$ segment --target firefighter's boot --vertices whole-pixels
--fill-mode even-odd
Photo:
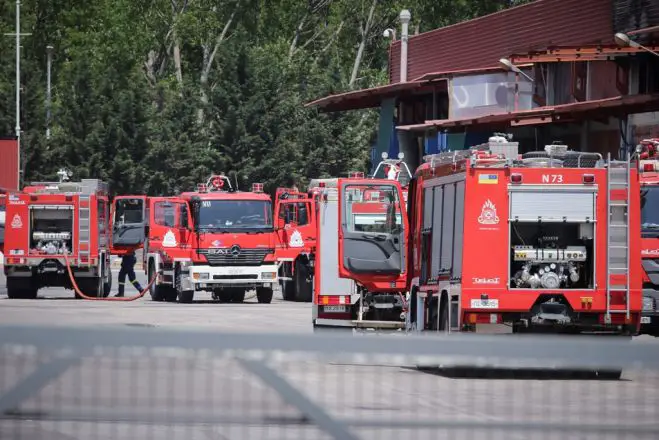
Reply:
[[[116,297],[123,297],[124,295],[124,293],[125,283],[119,282],[118,291]]]
[[[143,289],[139,282],[138,283],[137,279],[136,279],[132,281],[132,283],[137,290],[137,291],[141,293],[143,290]]]

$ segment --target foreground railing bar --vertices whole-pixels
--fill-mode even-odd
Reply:
[[[213,352],[250,351],[256,350],[265,353],[276,351],[308,352],[335,358],[347,355],[364,356],[386,354],[403,358],[427,356],[429,360],[450,357],[460,358],[466,362],[470,359],[479,364],[486,364],[492,359],[500,359],[504,361],[526,359],[536,364],[549,366],[557,364],[588,367],[659,369],[659,352],[653,344],[616,337],[597,336],[479,335],[456,334],[449,336],[385,335],[367,336],[237,333],[183,330],[170,328],[140,328],[108,327],[102,329],[81,327],[63,328],[24,326],[0,326],[0,344],[18,344],[31,345],[45,351],[60,349],[92,349],[96,347],[167,347],[188,350],[205,350]]]
[[[294,407],[314,421],[319,428],[337,440],[358,440],[358,438],[348,431],[342,424],[338,423],[325,411],[322,408],[306,397],[280,376],[261,362],[252,360],[244,360],[239,360],[243,366],[275,390],[282,398],[286,402]]]
[[[36,394],[51,381],[56,379],[64,373],[69,368],[81,360],[81,356],[71,355],[72,356],[61,357],[53,359],[38,366],[33,372],[6,391],[0,394],[0,414],[6,413],[17,409],[24,400]]]
[[[291,426],[307,427],[311,425],[302,418],[281,416],[263,417],[235,416],[199,411],[187,414],[178,411],[168,414],[162,411],[141,412],[107,409],[93,411],[86,407],[78,410],[63,410],[50,411],[40,410],[33,412],[28,411],[5,415],[0,415],[0,420],[23,420],[40,421],[114,423],[157,425],[214,425]],[[334,422],[356,429],[372,428],[381,429],[436,429],[459,430],[511,430],[524,431],[541,430],[545,432],[560,432],[602,434],[646,435],[655,438],[659,426],[656,422],[643,425],[633,424],[610,424],[539,422],[531,422],[479,421],[474,419],[459,421],[452,419],[412,420],[403,420],[335,417]]]

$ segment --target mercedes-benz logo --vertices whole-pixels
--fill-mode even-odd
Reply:
[[[234,258],[238,257],[241,251],[241,250],[240,246],[236,245],[234,245],[230,248],[230,252],[231,254]]]

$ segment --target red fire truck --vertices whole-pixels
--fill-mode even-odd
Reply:
[[[659,153],[659,139],[647,139],[640,142],[638,167],[640,174],[641,196],[641,250],[643,273],[643,311],[641,319],[641,333],[659,336]]]
[[[640,213],[638,172],[626,161],[603,160],[600,154],[568,151],[565,145],[550,145],[543,151],[517,155],[517,142],[487,143],[474,149],[429,156],[418,169],[410,186],[410,219],[411,227],[409,271],[410,309],[407,326],[410,330],[475,331],[490,324],[508,324],[514,332],[549,331],[587,332],[598,331],[627,335],[637,333],[641,314]]]
[[[7,278],[7,289],[9,298],[35,298],[39,288],[50,286],[73,288],[66,268],[65,254],[71,263],[77,284],[85,294],[100,297],[109,296],[112,281],[110,259],[108,184],[97,179],[84,179],[79,182],[69,182],[60,176],[63,181],[57,182],[34,183],[24,188],[22,193],[8,194],[6,210],[5,261],[4,272]]]
[[[395,180],[354,178],[325,179],[311,184],[320,188],[317,206],[317,242],[316,263],[314,267],[314,297],[312,307],[312,318],[314,330],[367,328],[374,329],[404,329],[406,302],[404,295],[406,288],[406,265],[407,255],[406,238],[408,227],[401,184]]]
[[[316,218],[315,204],[312,192],[303,193],[295,188],[277,188],[275,196],[275,214],[276,228],[279,239],[279,243],[277,247],[277,260],[280,264],[279,273],[279,279],[284,300],[290,301],[311,302],[313,292],[313,267],[315,255],[316,239]]]
[[[118,200],[123,204],[142,208],[141,215],[131,222],[131,228],[135,228],[134,239],[130,238],[123,242],[114,242],[115,246],[132,246],[142,238],[137,231],[145,230],[143,258],[148,280],[157,277],[151,288],[152,299],[188,303],[192,301],[196,290],[211,291],[214,298],[224,302],[242,302],[247,289],[256,288],[256,295],[259,303],[270,303],[273,295],[273,287],[278,281],[278,264],[275,257],[275,250],[278,239],[273,225],[271,198],[263,192],[263,184],[254,183],[252,192],[237,191],[225,174],[212,175],[206,183],[198,185],[197,191],[184,193],[175,197],[163,197],[125,196]]]

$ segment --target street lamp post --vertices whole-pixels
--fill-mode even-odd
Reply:
[[[21,4],[20,0],[16,0],[16,20],[15,18],[16,27],[15,32],[4,34],[8,36],[15,36],[16,54],[16,109],[15,116],[16,114],[15,128],[17,140],[17,168],[18,173],[17,178],[17,189],[20,189],[21,175],[21,147],[20,139],[21,135],[20,118],[20,92],[21,88],[20,81],[20,36],[28,36],[32,33],[20,33],[20,8]]]
[[[47,52],[47,87],[46,118],[46,139],[50,139],[50,131],[51,109],[51,70],[52,60],[53,46],[49,44],[46,48]]]

